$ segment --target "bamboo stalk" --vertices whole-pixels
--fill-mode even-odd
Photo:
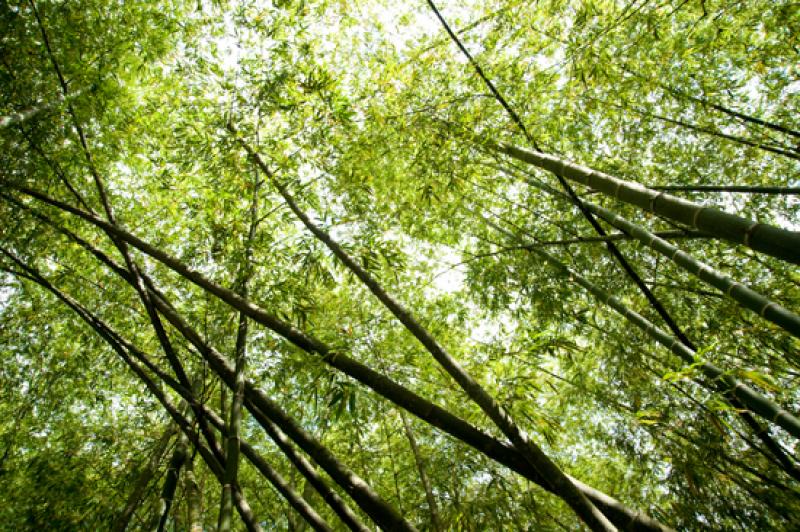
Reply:
[[[800,232],[791,231],[746,219],[714,208],[705,206],[661,192],[655,191],[637,183],[620,179],[605,173],[540,152],[524,149],[508,144],[493,144],[493,148],[516,159],[554,173],[612,197],[710,234],[716,237],[749,247],[755,250],[795,264],[800,264]]]
[[[646,333],[653,339],[681,358],[686,364],[698,366],[705,376],[720,387],[723,393],[729,393],[752,411],[768,421],[776,424],[796,438],[800,439],[800,420],[768,398],[750,388],[716,366],[708,362],[695,360],[695,352],[677,339],[658,327],[641,315],[629,308],[616,297],[608,293],[565,265],[553,256],[539,248],[526,246],[522,248],[541,257],[556,270],[572,279],[602,302],[608,305]]]

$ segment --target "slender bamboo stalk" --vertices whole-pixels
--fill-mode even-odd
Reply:
[[[734,143],[762,150],[796,160],[800,160],[800,154],[794,151],[787,150],[785,146],[771,144],[764,142],[760,142],[736,135],[727,134],[712,128],[648,112],[640,109],[632,108],[627,108],[621,105],[613,104],[609,104],[615,107],[624,110],[630,111],[645,117],[651,118],[706,135],[724,139]],[[604,100],[596,99],[596,101],[607,104]]]
[[[582,236],[571,239],[555,240],[538,242],[534,245],[541,246],[551,247],[585,243],[593,243],[611,241],[620,241],[632,239],[629,235],[622,233],[615,233],[602,236]],[[687,239],[702,239],[709,238],[709,235],[697,232],[689,232],[681,230],[674,230],[672,231],[665,231],[654,233],[661,238],[666,239],[684,240]]]
[[[431,523],[433,531],[440,531],[445,530],[440,517],[438,505],[429,480],[424,459],[418,445],[410,423],[404,411],[400,409],[398,412],[402,421],[405,434],[412,452],[417,469],[425,494],[431,516]]]
[[[743,121],[759,125],[800,139],[800,132],[791,129],[785,126],[754,117],[721,105],[706,99],[691,95],[667,85],[659,83],[661,87],[676,96],[686,98],[694,102],[714,109],[728,115],[739,119]],[[644,76],[637,74],[636,75],[643,78]],[[627,68],[626,71],[633,72]]]
[[[231,401],[226,443],[226,465],[220,505],[218,532],[227,532],[231,529],[232,504],[232,487],[237,481],[239,458],[239,448],[246,365],[248,333],[248,318],[243,312],[239,312],[237,332],[234,352],[235,370],[235,384]],[[245,241],[244,260],[239,273],[239,294],[244,300],[248,298],[249,283],[253,273],[252,266],[252,248],[258,222],[258,214],[259,184],[256,176],[249,209],[249,223],[247,236]]]
[[[613,241],[607,239],[605,243],[609,252],[626,274],[636,285],[669,328],[682,342],[691,345],[690,341],[678,324],[672,317],[666,308],[642,279],[638,273],[623,255]],[[483,73],[478,63],[470,55],[459,39],[452,31],[434,4],[432,0],[428,0],[429,5],[452,39],[456,43],[500,103],[524,135],[529,144],[539,152],[540,149],[535,140],[529,133],[516,113],[506,102],[487,77]],[[593,215],[585,206],[574,190],[562,175],[555,173],[558,182],[576,206],[598,235],[602,237],[607,235],[604,228],[599,224]]]
[[[115,522],[113,532],[124,532],[127,528],[131,518],[139,505],[144,494],[145,490],[152,479],[157,469],[169,442],[175,434],[175,430],[174,426],[169,426],[153,448],[148,459],[140,469],[138,477],[122,511]]]
[[[87,137],[69,98],[69,89],[52,47],[44,24],[34,0],[28,0],[33,11],[40,31],[45,49],[55,72],[78,138],[87,165],[93,178],[95,186],[108,222],[113,226],[117,225],[115,217],[102,175],[96,167],[93,155],[88,142]],[[154,308],[148,292],[145,287],[139,267],[133,260],[124,241],[107,232],[112,241],[124,259],[128,269],[134,276],[136,282],[134,287],[145,308],[157,338],[171,366],[182,386],[191,389],[191,384],[162,324],[158,314]],[[210,443],[213,439],[213,435],[202,415],[198,410],[196,405],[191,404],[192,408],[201,431]],[[216,446],[211,445],[212,452],[218,452]],[[222,453],[217,456],[222,462]]]

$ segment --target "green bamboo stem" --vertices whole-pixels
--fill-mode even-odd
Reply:
[[[775,324],[800,339],[800,316],[744,285],[723,274],[707,264],[696,259],[659,235],[631,222],[608,209],[583,200],[584,206],[616,228],[666,257],[691,274],[717,289],[743,306]],[[534,186],[569,201],[569,198],[557,190],[543,183],[529,182]]]
[[[707,264],[694,258],[674,245],[640,226],[632,223],[609,210],[597,205],[585,203],[589,209],[612,225],[629,234],[641,242],[669,259],[688,272],[719,290],[736,301],[742,306],[777,325],[796,337],[800,338],[800,316],[744,285],[723,274]]]
[[[244,395],[244,381],[246,368],[247,348],[249,322],[247,316],[239,311],[236,339],[234,351],[235,371],[235,384],[231,401],[228,424],[226,432],[226,465],[222,490],[218,523],[218,532],[228,532],[231,528],[233,503],[231,488],[237,483],[240,448],[240,436]],[[249,282],[253,275],[252,264],[252,251],[258,220],[258,196],[259,188],[258,183],[253,183],[253,191],[248,212],[250,217],[244,252],[244,262],[241,266],[239,274],[239,295],[246,299],[249,292]]]
[[[746,219],[714,208],[705,206],[661,192],[654,191],[634,182],[623,180],[602,172],[536,151],[523,149],[509,144],[489,144],[496,150],[524,162],[549,171],[647,211],[652,212],[715,236],[795,264],[800,264],[800,232],[791,231]]]
[[[700,193],[707,192],[739,193],[748,194],[790,195],[800,195],[800,187],[782,186],[757,186],[735,185],[668,185],[652,186],[648,188],[661,191],[686,192],[696,192]]]

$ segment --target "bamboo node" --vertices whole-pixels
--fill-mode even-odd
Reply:
[[[619,193],[622,183],[622,181],[618,180],[616,181],[616,185],[614,193],[614,196],[617,200],[619,197]]]
[[[758,225],[761,225],[757,222],[753,222],[746,230],[744,233],[743,242],[745,246],[750,247],[750,243],[749,241],[752,233]]]
[[[559,160],[559,164],[560,164],[558,171],[558,175],[565,178],[565,174],[564,170],[566,166],[566,161],[562,159],[563,160]]]
[[[700,213],[706,208],[704,207],[698,207],[693,216],[692,223],[693,228],[698,228],[697,223]]]
[[[664,191],[660,191],[655,195],[650,197],[649,204],[649,209],[651,212],[655,212],[655,202],[665,193]]]
[[[729,286],[727,290],[725,292],[726,295],[730,297],[734,297],[731,294],[731,293],[735,287],[736,288],[740,283],[736,282],[732,282]]]

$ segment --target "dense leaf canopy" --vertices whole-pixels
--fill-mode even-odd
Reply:
[[[311,2],[290,0],[69,2],[27,0],[0,4],[0,496],[0,528],[11,530],[237,529],[316,530],[614,530],[793,530],[800,510],[800,386],[800,200],[800,7],[785,0],[613,1]]]

